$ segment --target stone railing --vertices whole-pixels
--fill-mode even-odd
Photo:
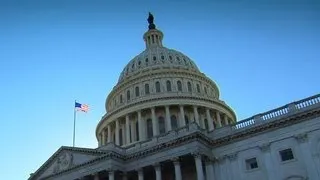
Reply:
[[[252,117],[239,121],[231,127],[233,128],[231,129],[240,129],[249,127],[255,125],[264,121],[270,121],[278,119],[291,114],[294,113],[298,112],[307,108],[312,108],[310,107],[319,106],[320,108],[320,94],[313,96],[294,102],[278,108],[272,110],[261,114],[256,115]]]

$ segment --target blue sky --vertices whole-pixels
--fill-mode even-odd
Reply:
[[[176,0],[170,1],[105,1],[63,0],[33,1],[0,0],[0,77],[1,121],[0,142],[1,148],[0,159],[1,179],[26,179],[62,145],[72,146],[73,107],[75,99],[82,103],[88,103],[91,107],[91,112],[87,114],[78,114],[76,146],[96,148],[95,127],[105,112],[104,105],[106,97],[115,84],[122,69],[133,57],[143,51],[145,47],[142,37],[147,28],[147,14],[149,10],[154,14],[157,27],[164,32],[164,46],[183,52],[196,62],[199,68],[217,83],[220,89],[222,99],[228,103],[235,111],[239,120],[318,93],[320,89],[319,77],[320,57],[320,1],[270,0],[262,0],[258,2],[253,0],[207,1]]]

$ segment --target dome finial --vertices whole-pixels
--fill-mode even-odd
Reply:
[[[154,17],[151,13],[150,11],[149,14],[147,21],[148,19],[149,27],[148,25],[149,29],[149,30],[154,29],[156,29],[156,27],[154,23]]]

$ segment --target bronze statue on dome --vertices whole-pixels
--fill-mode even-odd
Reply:
[[[156,27],[154,23],[154,19],[153,15],[149,12],[149,15],[147,21],[148,19],[149,26],[149,30],[157,28]]]

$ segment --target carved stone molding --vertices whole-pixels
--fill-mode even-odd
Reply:
[[[270,143],[265,143],[259,146],[259,147],[262,152],[270,152]]]
[[[308,134],[306,133],[301,133],[303,134],[299,134],[295,136],[294,136],[296,140],[300,143],[303,143],[308,141]]]
[[[228,155],[227,156],[230,161],[233,161],[237,159],[237,152],[233,153],[232,153]]]
[[[202,154],[198,151],[196,151],[191,154],[194,158],[202,158]]]
[[[175,157],[170,160],[175,164],[179,164],[180,162],[180,158],[179,157]]]
[[[53,173],[57,173],[67,169],[71,167],[73,164],[73,155],[70,153],[66,153],[68,152],[64,153],[60,156],[58,157],[56,161],[53,169]]]

